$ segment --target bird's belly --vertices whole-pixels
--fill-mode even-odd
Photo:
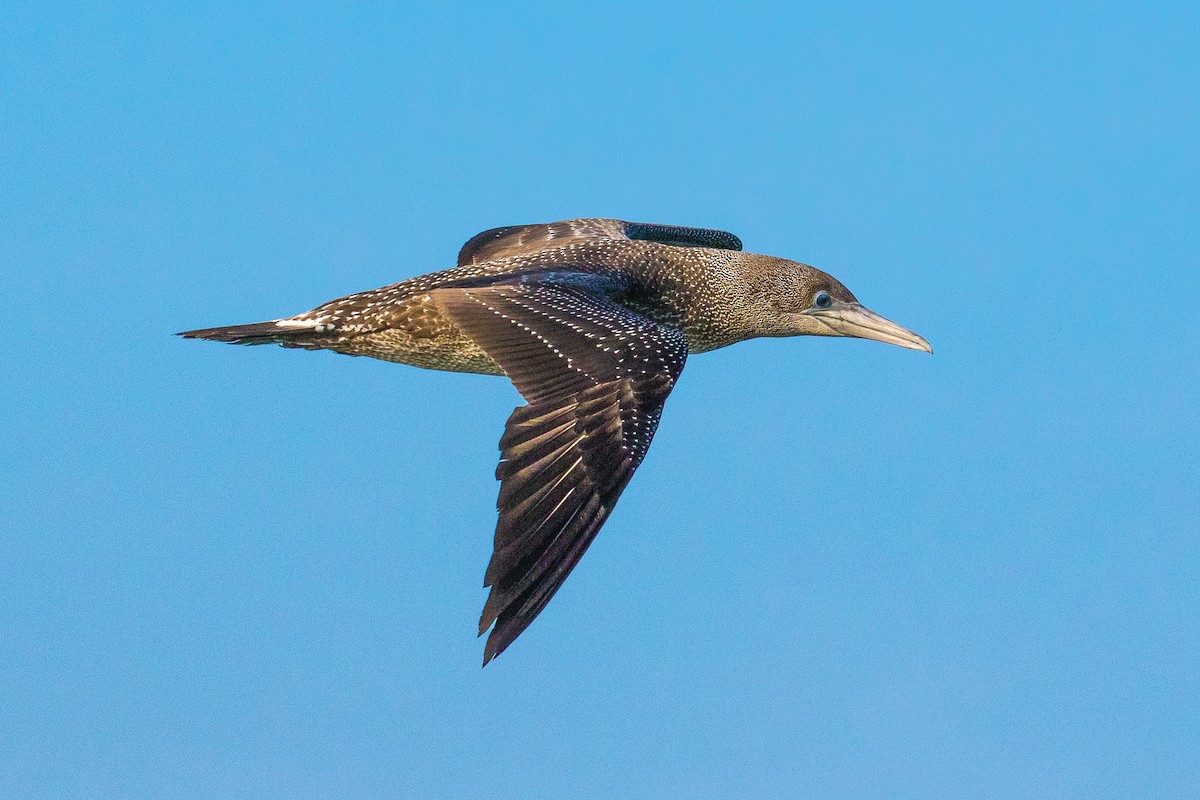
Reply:
[[[431,369],[494,375],[504,375],[503,371],[475,342],[461,332],[440,310],[427,293],[413,296],[400,303],[393,303],[381,325],[375,329],[346,335],[326,345],[330,349],[349,355],[364,356]]]
[[[332,345],[330,349],[350,355],[362,356],[429,369],[495,375],[504,374],[497,364],[481,349],[471,341],[463,339],[450,340],[415,337],[398,330],[391,329],[357,336]]]

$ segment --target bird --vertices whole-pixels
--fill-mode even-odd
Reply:
[[[648,451],[664,407],[689,357],[756,337],[819,336],[858,337],[933,353],[928,340],[865,308],[839,280],[813,266],[781,258],[744,252],[738,236],[721,230],[586,217],[550,223],[501,227],[481,232],[463,244],[455,267],[336,299],[295,316],[250,324],[185,331],[181,337],[247,345],[269,344],[363,356],[432,369],[507,376],[525,401],[509,415],[500,443],[498,518],[483,587],[490,589],[479,621],[479,636],[491,630],[484,647],[484,666],[505,650],[539,615],[589,547]]]

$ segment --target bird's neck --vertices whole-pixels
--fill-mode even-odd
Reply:
[[[686,249],[663,247],[662,252],[644,261],[639,283],[646,288],[646,295],[660,310],[647,312],[659,321],[680,327],[687,335],[691,352],[702,352],[722,347],[753,336],[752,328],[743,317],[748,306],[746,270],[739,253],[724,250],[693,248]]]

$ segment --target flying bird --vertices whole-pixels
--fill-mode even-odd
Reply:
[[[490,629],[484,652],[484,665],[507,648],[541,612],[588,548],[647,452],[667,399],[690,356],[752,338],[806,335],[860,337],[932,353],[926,339],[866,309],[840,281],[812,266],[771,256],[743,253],[741,239],[725,231],[604,219],[577,220],[497,228],[476,235],[462,247],[456,267],[330,301],[309,312],[267,322],[187,331],[180,336],[239,344],[278,344],[289,348],[324,349],[434,369],[508,376],[526,402],[510,415],[500,442],[498,522],[484,585],[491,588],[480,619],[479,635]]]

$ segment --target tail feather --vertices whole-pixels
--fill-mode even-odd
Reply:
[[[304,347],[307,341],[319,338],[320,334],[312,328],[299,327],[294,324],[280,324],[282,321],[274,320],[259,323],[185,331],[177,334],[185,338],[200,339],[245,345],[280,344],[285,346]]]

